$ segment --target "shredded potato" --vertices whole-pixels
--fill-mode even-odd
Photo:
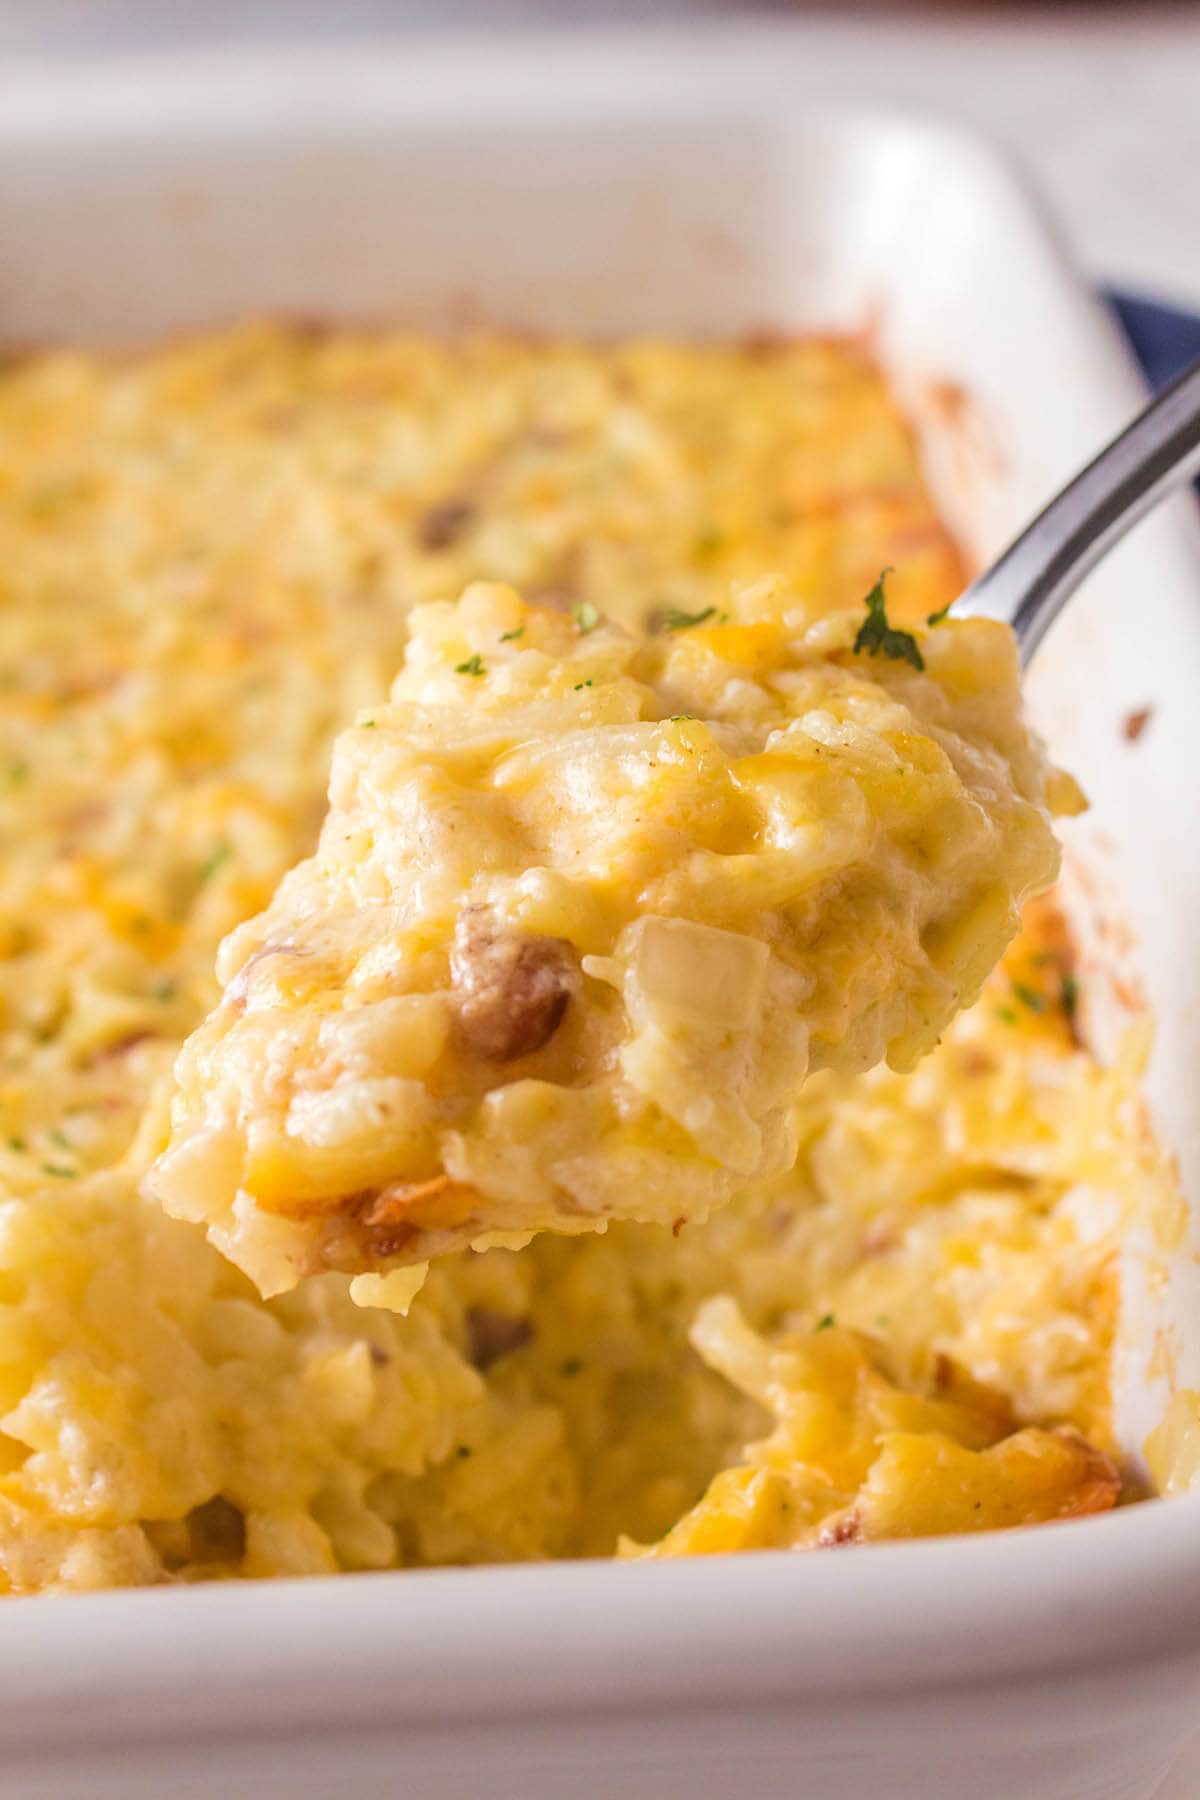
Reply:
[[[930,502],[905,423],[860,344],[586,345],[245,327],[119,359],[67,352],[13,359],[0,375],[0,1588],[11,1593],[612,1553],[621,1537],[655,1545],[772,1429],[772,1414],[692,1346],[691,1327],[714,1296],[729,1295],[766,1353],[831,1315],[903,1401],[933,1396],[939,1355],[1004,1396],[1020,1431],[1072,1429],[1113,1455],[1109,1369],[1121,1224],[1152,1180],[1131,1067],[1101,1070],[1076,1043],[1070,946],[1031,914],[1003,969],[914,1073],[813,1071],[797,1106],[795,1165],[683,1229],[637,1224],[440,1257],[414,1299],[412,1269],[374,1276],[408,1315],[353,1304],[346,1274],[318,1275],[271,1301],[206,1241],[202,1226],[169,1218],[138,1191],[167,1131],[165,1085],[182,1042],[217,1001],[215,951],[317,844],[335,731],[385,705],[416,605],[447,601],[475,580],[516,584],[534,604],[602,611],[633,627],[728,608],[731,590],[751,583],[757,616],[791,638],[861,602],[889,563],[888,615],[935,654],[955,641],[923,623],[962,589],[964,572]],[[726,664],[753,690],[759,634],[713,616],[660,640],[698,696],[665,711],[718,712]],[[679,1005],[681,957],[649,947],[644,974],[665,1005]],[[889,1532],[943,1504],[936,1466],[896,1515]],[[409,1054],[437,1039],[437,1018],[399,997]],[[866,657],[863,677],[907,684],[912,668]],[[703,979],[735,1013],[739,991],[706,961]],[[1035,1499],[1045,1470],[1013,1462],[1013,1481]]]

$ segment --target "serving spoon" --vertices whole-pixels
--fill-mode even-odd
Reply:
[[[1011,625],[1017,638],[1022,664],[1027,665],[1060,610],[1099,561],[1159,500],[1200,471],[1200,363],[1198,359],[1167,387],[1077,475],[1046,506],[986,571],[967,588],[955,606],[955,616],[985,617]]]

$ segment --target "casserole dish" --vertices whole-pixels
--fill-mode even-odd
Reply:
[[[452,46],[329,55],[297,52],[106,65],[5,82],[0,115],[0,213],[10,250],[0,323],[6,339],[133,340],[255,311],[403,318],[423,328],[485,322],[588,333],[867,330],[921,434],[936,495],[971,556],[984,556],[1136,405],[1137,384],[1104,323],[1013,178],[983,148],[942,127],[797,105],[795,40],[749,36],[696,45]],[[1189,1728],[1200,1658],[1196,1501],[1185,1499],[1041,1533],[870,1549],[861,1557],[715,1559],[651,1573],[602,1566],[462,1572],[113,1596],[5,1612],[0,1652],[9,1701],[0,1728],[0,1793],[329,1792],[463,1793],[769,1794],[1087,1797],[1150,1795]],[[1196,1192],[1200,1146],[1188,1074],[1200,1049],[1200,965],[1192,939],[1200,866],[1176,797],[1200,655],[1190,523],[1181,513],[1155,520],[1106,566],[1039,659],[1032,699],[1041,728],[1093,797],[1094,811],[1069,832],[1072,907],[1090,1000],[1087,1027],[1102,1054],[1147,1001],[1159,1024],[1147,1092],[1188,1191]],[[1124,1443],[1134,1457],[1172,1387],[1196,1385],[1195,1259],[1184,1245],[1169,1272],[1131,1243],[1117,1376]],[[1131,742],[1121,722],[1149,707],[1152,725]]]

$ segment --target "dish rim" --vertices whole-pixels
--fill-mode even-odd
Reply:
[[[614,1567],[610,1560],[406,1571],[78,1595],[62,1606],[22,1600],[0,1624],[1,1750],[52,1741],[56,1750],[176,1740],[183,1731],[226,1738],[319,1728],[414,1730],[443,1715],[452,1692],[455,1729],[627,1712],[635,1685],[639,1712],[703,1713],[717,1706],[766,1707],[803,1691],[805,1704],[976,1688],[1035,1693],[1050,1681],[1089,1681],[1113,1672],[1200,1660],[1200,1609],[1184,1584],[1200,1582],[1200,1494],[1087,1519],[993,1533],[858,1546],[846,1558],[767,1551]],[[90,1638],[104,1644],[104,1658],[81,1667],[77,1647]],[[517,1609],[539,1626],[519,1631],[520,1655],[513,1653]]]

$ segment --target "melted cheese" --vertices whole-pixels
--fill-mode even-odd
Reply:
[[[679,1232],[649,1224],[440,1258],[406,1316],[354,1306],[346,1276],[327,1273],[270,1302],[191,1225],[138,1198],[165,1131],[165,1081],[182,1042],[217,1000],[214,952],[318,840],[334,731],[386,702],[415,604],[448,601],[475,579],[515,583],[537,604],[616,606],[627,626],[727,606],[732,587],[780,574],[754,601],[763,620],[671,636],[697,700],[669,712],[714,710],[710,674],[758,685],[772,635],[853,608],[890,563],[889,614],[916,629],[963,586],[959,559],[933,511],[906,425],[860,346],[581,345],[301,332],[255,325],[121,360],[64,352],[5,364],[0,383],[0,1584],[13,1592],[613,1552],[620,1537],[658,1541],[771,1431],[771,1414],[696,1350],[689,1335],[706,1302],[727,1294],[765,1345],[813,1332],[826,1314],[883,1347],[866,1353],[900,1392],[928,1396],[939,1354],[1003,1394],[1021,1428],[1075,1429],[1112,1452],[1108,1366],[1120,1224],[1150,1179],[1129,1070],[1101,1071],[1072,1040],[1063,947],[1027,929],[1009,966],[914,1073],[812,1074],[799,1105],[796,1165]]]

